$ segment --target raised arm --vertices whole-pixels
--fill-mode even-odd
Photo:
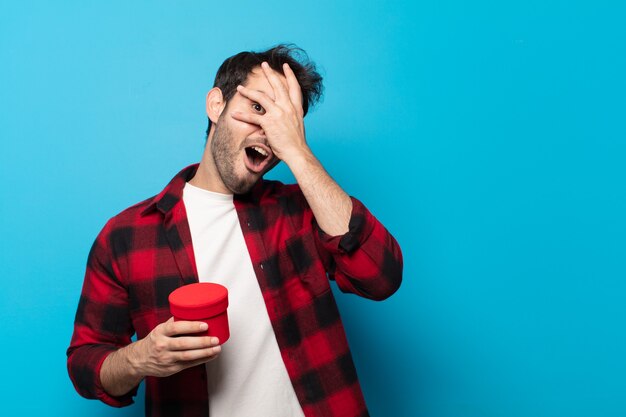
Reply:
[[[233,117],[238,120],[259,125],[263,129],[274,154],[288,165],[294,175],[310,206],[320,227],[327,233],[334,236],[341,235],[347,232],[352,206],[350,198],[328,174],[314,155],[306,143],[302,104],[302,93],[295,75],[287,63],[283,67],[285,77],[283,78],[266,63],[262,63],[261,67],[273,90],[273,97],[265,93],[241,86],[238,87],[239,93],[263,106],[265,113],[261,115],[249,114],[238,112],[233,113]]]
[[[376,300],[384,299],[396,291],[400,284],[402,275],[402,254],[396,241],[384,227],[358,200],[350,198],[326,172],[306,143],[303,115],[301,90],[295,75],[287,64],[283,65],[284,79],[264,62],[261,67],[272,88],[272,96],[260,91],[238,86],[239,93],[263,106],[265,114],[246,114],[234,111],[232,118],[261,126],[275,155],[286,163],[293,173],[320,230],[317,238],[319,250],[331,255],[326,257],[327,269],[343,291],[355,293]]]

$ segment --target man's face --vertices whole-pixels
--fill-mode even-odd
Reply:
[[[259,104],[252,101],[235,91],[235,94],[227,104],[217,121],[210,146],[212,158],[223,183],[231,192],[237,194],[246,193],[268,171],[280,161],[273,154],[263,130],[260,126],[239,121],[232,118],[231,114],[235,111],[262,114],[266,112]],[[256,67],[249,75],[244,85],[249,88],[264,92],[273,99],[275,96],[272,88],[260,67]],[[285,76],[280,76],[282,81],[286,84]]]

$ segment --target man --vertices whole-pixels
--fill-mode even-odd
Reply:
[[[112,218],[100,233],[91,250],[68,357],[69,374],[78,392],[88,398],[97,398],[112,406],[130,405],[140,382],[146,380],[146,416],[365,416],[367,411],[328,278],[335,280],[341,290],[377,300],[390,296],[401,285],[402,257],[396,241],[359,201],[348,196],[327,174],[306,143],[303,117],[322,92],[321,78],[312,63],[294,56],[303,51],[281,45],[264,52],[243,52],[226,60],[218,71],[214,86],[206,96],[206,109],[209,120],[207,142],[200,164],[184,168],[159,195],[133,206]],[[192,335],[207,329],[202,322],[172,321],[167,296],[179,286],[200,281],[220,282],[229,289],[230,340],[222,347],[216,338]],[[261,177],[281,160],[287,164],[298,182],[287,186]]]

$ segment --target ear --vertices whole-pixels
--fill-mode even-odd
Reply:
[[[221,91],[218,87],[214,87],[207,93],[206,100],[206,112],[208,117],[212,123],[217,123],[218,119],[225,107],[225,103],[223,99],[223,95]]]

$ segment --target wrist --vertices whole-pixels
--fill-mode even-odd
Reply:
[[[308,146],[302,146],[304,147],[294,149],[288,153],[287,153],[281,158],[290,169],[294,175],[298,173],[296,171],[304,168],[309,165],[316,162],[317,160]]]
[[[141,363],[140,358],[141,356],[138,352],[139,345],[143,342],[141,340],[130,344],[123,349],[124,351],[123,358],[129,372],[132,377],[139,380],[143,379],[146,375],[142,371]]]

